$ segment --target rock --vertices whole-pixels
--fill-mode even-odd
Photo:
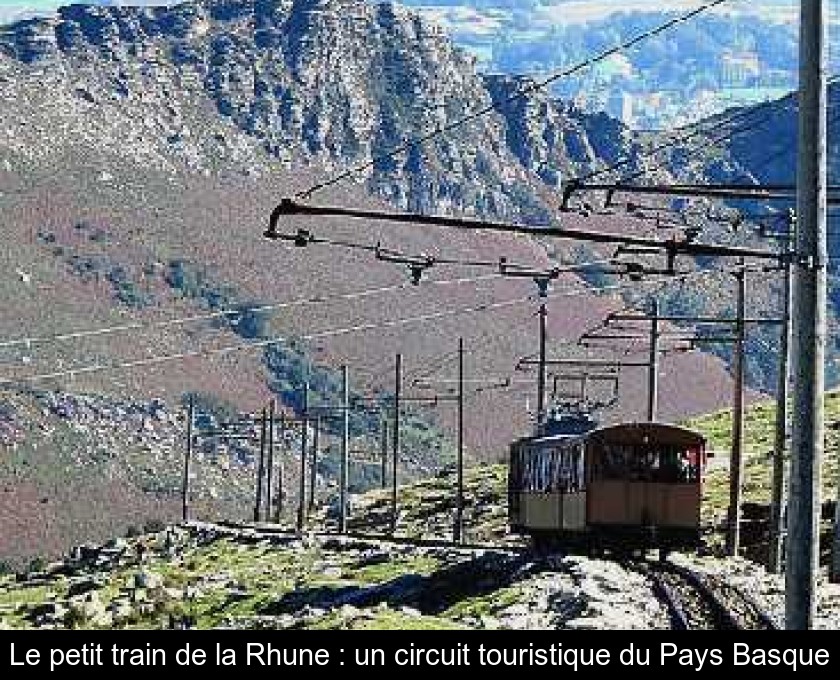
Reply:
[[[80,579],[71,583],[68,589],[68,597],[74,597],[86,594],[100,589],[104,582],[104,578],[98,576],[96,577],[89,577]]]
[[[69,615],[73,617],[77,622],[85,625],[98,626],[109,626],[112,620],[111,616],[99,598],[97,592],[91,592],[84,595],[68,600]]]
[[[30,610],[29,614],[35,625],[40,626],[47,624],[48,625],[59,623],[63,623],[67,615],[68,611],[67,607],[60,603],[52,601],[36,605]]]
[[[154,572],[146,570],[141,570],[134,575],[134,587],[137,589],[146,590],[150,590],[161,587],[163,584],[163,580],[161,576]]]

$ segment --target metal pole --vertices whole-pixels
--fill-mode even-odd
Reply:
[[[547,308],[545,302],[541,302],[539,310],[540,327],[539,334],[539,360],[538,383],[537,408],[537,426],[538,432],[545,422],[546,414],[545,394],[546,388],[546,328]]]
[[[277,500],[275,508],[275,523],[279,524],[281,520],[284,503],[283,456],[283,451],[285,448],[285,415],[280,416],[279,431],[281,443],[282,444],[277,466],[278,471],[277,482]]]
[[[387,471],[388,449],[388,421],[387,417],[383,412],[381,419],[381,488],[383,489],[387,488]]]
[[[459,338],[458,355],[458,395],[457,399],[458,409],[457,454],[457,491],[455,524],[453,530],[453,542],[460,543],[463,539],[464,484],[464,343],[463,338]]]
[[[791,629],[808,629],[812,627],[817,600],[816,579],[819,566],[819,529],[821,494],[821,465],[824,442],[824,383],[827,243],[826,218],[826,53],[825,2],[821,0],[803,0],[801,4],[800,43],[799,126],[797,194],[797,239],[793,315],[793,395],[792,451],[786,580],[786,628]]]
[[[398,479],[398,469],[400,438],[400,419],[402,376],[402,354],[396,354],[394,410],[393,417],[394,421],[392,437],[392,464],[391,533],[395,533],[397,525],[398,513],[397,491]]]
[[[308,422],[307,418],[308,406],[308,396],[309,384],[307,380],[302,389],[301,441],[298,508],[297,519],[297,529],[301,533],[305,525],[306,505],[306,476],[307,456],[308,434]]]
[[[272,512],[273,496],[272,498],[273,484],[274,452],[274,430],[275,408],[275,402],[273,398],[269,403],[268,432],[268,456],[266,480],[266,502],[265,521],[270,522],[272,517]]]
[[[350,408],[348,367],[344,364],[341,368],[342,394],[342,431],[340,471],[339,507],[339,532],[343,534],[347,532],[347,516],[349,464],[349,412]]]
[[[649,422],[656,422],[658,415],[658,385],[659,363],[659,344],[660,338],[658,313],[659,315],[659,304],[657,298],[651,298],[651,317],[649,351],[648,380],[648,397],[647,416]]]
[[[788,409],[790,373],[789,369],[791,325],[790,321],[791,289],[792,279],[789,259],[784,265],[784,276],[782,296],[782,308],[783,323],[780,330],[780,342],[776,406],[776,412],[770,528],[770,541],[767,566],[769,572],[778,573],[782,572],[785,549],[785,503],[787,439],[789,427]],[[785,256],[791,253],[790,241],[785,241]]]
[[[193,445],[194,411],[194,397],[190,394],[188,404],[187,429],[187,437],[182,486],[182,521],[186,523],[189,519],[190,474]]]
[[[320,433],[321,425],[320,418],[317,418],[312,421],[314,424],[314,429],[312,449],[312,456],[309,462],[309,489],[308,512],[314,511],[316,503],[316,498],[317,464],[320,447]]]
[[[259,522],[262,503],[262,489],[264,473],[264,465],[266,445],[266,436],[267,420],[266,409],[263,407],[261,419],[260,448],[257,470],[255,488],[255,499],[253,517],[254,522]]]
[[[743,478],[744,407],[745,361],[745,325],[744,321],[746,305],[746,270],[742,267],[735,272],[737,287],[737,311],[736,338],[733,361],[734,381],[732,428],[731,439],[729,512],[727,532],[727,554],[734,556],[738,554],[740,547],[740,515],[742,500]]]

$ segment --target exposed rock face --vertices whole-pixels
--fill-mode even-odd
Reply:
[[[43,161],[59,151],[89,155],[101,152],[155,167],[211,171],[216,167],[266,173],[275,163],[313,162],[330,170],[368,163],[361,176],[372,190],[403,209],[418,211],[457,211],[547,223],[549,212],[537,196],[541,180],[554,188],[570,171],[615,158],[627,144],[617,122],[572,111],[540,94],[502,105],[521,83],[511,79],[483,79],[475,73],[473,59],[456,48],[441,30],[408,10],[391,4],[372,5],[356,0],[199,0],[172,7],[104,7],[75,5],[61,8],[55,17],[23,21],[0,29],[0,88],[5,102],[15,102],[0,112],[0,149]],[[411,141],[495,102],[500,110],[419,147]],[[406,152],[387,160],[381,155],[402,144]]]
[[[597,167],[600,162],[613,163],[633,148],[629,132],[617,121],[604,114],[588,114],[550,98],[545,92],[534,88],[535,82],[529,78],[506,76],[486,76],[485,82],[496,108],[505,118],[507,144],[523,166],[535,173],[546,184],[555,187],[584,167]],[[516,97],[523,91],[529,92],[528,97]]]

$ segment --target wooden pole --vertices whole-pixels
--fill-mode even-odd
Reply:
[[[281,447],[277,465],[278,474],[277,475],[277,499],[275,509],[275,523],[280,524],[284,507],[284,476],[283,453],[285,446],[285,416],[281,414],[279,425],[279,431]]]
[[[660,334],[659,331],[659,304],[657,298],[651,298],[651,317],[649,349],[648,382],[648,388],[647,395],[648,399],[647,412],[647,418],[649,422],[656,422],[658,415],[658,393],[659,359],[660,354],[659,349]]]
[[[785,548],[785,494],[787,478],[787,441],[789,429],[788,407],[790,376],[789,364],[791,323],[790,310],[792,293],[791,288],[792,281],[790,261],[784,263],[784,278],[782,296],[782,313],[783,323],[780,329],[780,343],[776,400],[776,414],[773,462],[770,534],[767,568],[770,573],[780,573],[783,568]],[[790,241],[786,241],[785,254],[791,254]],[[793,221],[791,221],[791,237],[793,234]]]
[[[269,403],[268,432],[268,456],[266,480],[266,502],[265,521],[270,522],[272,517],[273,501],[273,479],[274,457],[274,431],[275,409],[275,402],[272,398]]]
[[[301,420],[301,435],[300,468],[299,476],[297,530],[301,533],[305,525],[306,513],[306,477],[307,457],[308,435],[308,419],[307,421],[309,384],[307,380],[303,387],[303,396],[302,400],[303,410]]]
[[[398,471],[400,436],[400,419],[401,399],[402,377],[402,355],[397,353],[395,368],[395,386],[394,409],[393,417],[394,421],[392,436],[392,464],[391,517],[391,534],[396,532],[398,517]]]
[[[387,473],[388,451],[388,428],[389,428],[387,416],[383,413],[381,416],[381,440],[380,444],[381,448],[381,488],[383,489],[387,488]]]
[[[827,41],[826,19],[827,3],[823,0],[803,0],[801,4],[800,41],[799,125],[797,195],[797,238],[793,312],[793,411],[796,415],[792,426],[787,565],[786,572],[786,628],[791,629],[812,629],[818,598],[816,581],[819,568],[819,528],[821,505],[821,470],[824,442],[824,382],[826,329],[827,205],[827,85],[826,81]]]
[[[743,484],[744,403],[745,371],[745,325],[744,321],[746,305],[746,271],[742,266],[735,274],[737,285],[737,310],[736,339],[734,359],[734,383],[731,454],[730,463],[730,489],[727,540],[727,553],[732,556],[739,555],[741,532],[741,511]]]
[[[464,343],[463,338],[459,338],[458,351],[458,395],[457,404],[458,412],[457,417],[458,421],[457,440],[457,483],[456,514],[453,532],[453,542],[460,543],[463,539],[464,486]]]
[[[185,524],[190,518],[190,477],[193,446],[194,412],[194,396],[190,394],[188,404],[186,446],[182,485],[182,520]]]
[[[339,532],[343,534],[347,532],[348,489],[349,473],[349,417],[350,413],[349,386],[349,379],[348,366],[341,366],[342,398],[342,433],[341,448],[339,502]]]
[[[253,517],[254,522],[259,522],[261,518],[262,499],[265,455],[266,451],[267,417],[265,408],[263,408],[261,419],[260,450],[256,474],[255,491],[255,499]]]

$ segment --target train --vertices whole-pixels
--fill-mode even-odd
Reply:
[[[670,550],[696,548],[701,545],[701,503],[707,456],[706,440],[700,433],[676,425],[652,422],[626,422],[602,427],[587,418],[577,417],[543,430],[535,435],[519,439],[511,443],[508,474],[509,527],[512,532],[530,537],[535,547],[626,555],[657,548],[663,560]]]

